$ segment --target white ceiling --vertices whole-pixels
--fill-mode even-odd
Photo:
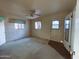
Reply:
[[[43,15],[50,14],[50,13],[54,13],[67,10],[68,11],[72,9],[74,7],[76,0],[0,0],[0,15],[3,16],[1,15],[6,16],[12,16],[25,17],[29,12],[29,10],[33,10],[36,9],[40,10],[41,13],[39,14]]]

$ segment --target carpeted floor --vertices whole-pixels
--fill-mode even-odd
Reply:
[[[48,45],[47,46],[47,41],[43,41],[38,39],[32,38],[27,38],[19,40],[4,44],[4,45],[0,47],[0,59],[64,59],[59,53]]]

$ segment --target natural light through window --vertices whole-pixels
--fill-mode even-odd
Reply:
[[[69,29],[70,21],[71,20],[65,20],[65,29]]]
[[[14,26],[15,24],[15,29],[24,29],[24,24],[15,23]]]
[[[52,29],[59,29],[59,21],[58,20],[54,20],[53,22],[52,20]]]
[[[15,25],[15,29],[16,29],[20,28],[18,27],[18,23],[13,24]]]
[[[22,29],[24,29],[24,24],[21,24]]]
[[[35,29],[41,29],[41,21],[36,21],[35,24]]]

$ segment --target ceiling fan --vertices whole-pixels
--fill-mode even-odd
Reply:
[[[38,10],[31,10],[27,11],[29,12],[27,16],[26,14],[26,18],[31,19],[32,19],[40,17],[40,11]]]
[[[40,11],[38,10],[30,10],[30,16],[34,16],[35,15],[40,16]]]

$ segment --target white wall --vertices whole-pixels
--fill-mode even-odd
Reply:
[[[24,29],[16,30],[14,26],[14,23],[10,23],[8,17],[5,22],[5,26],[6,34],[6,41],[10,41],[20,39],[24,37],[29,36],[29,24],[27,19],[26,21],[25,28]]]
[[[32,28],[31,32],[33,32],[31,34],[32,36],[44,39],[49,40],[58,41],[56,42],[64,41],[64,17],[70,12],[61,12],[63,13],[52,14],[40,17],[40,18],[33,20],[32,19],[31,25],[31,30]],[[53,19],[54,21],[56,19],[60,21],[60,28],[57,30],[55,30],[50,27],[52,27],[51,23]],[[42,23],[42,29],[40,30],[35,30],[35,26],[34,25],[35,21],[39,21],[39,19]]]
[[[71,35],[72,41],[72,51],[75,51],[75,55],[73,55],[73,59],[79,59],[79,0],[77,0],[77,3],[76,8],[74,12],[74,19],[72,21],[73,25],[72,26],[72,37]]]
[[[0,46],[5,43],[6,43],[5,36],[5,31],[4,20],[2,21],[0,21]]]

